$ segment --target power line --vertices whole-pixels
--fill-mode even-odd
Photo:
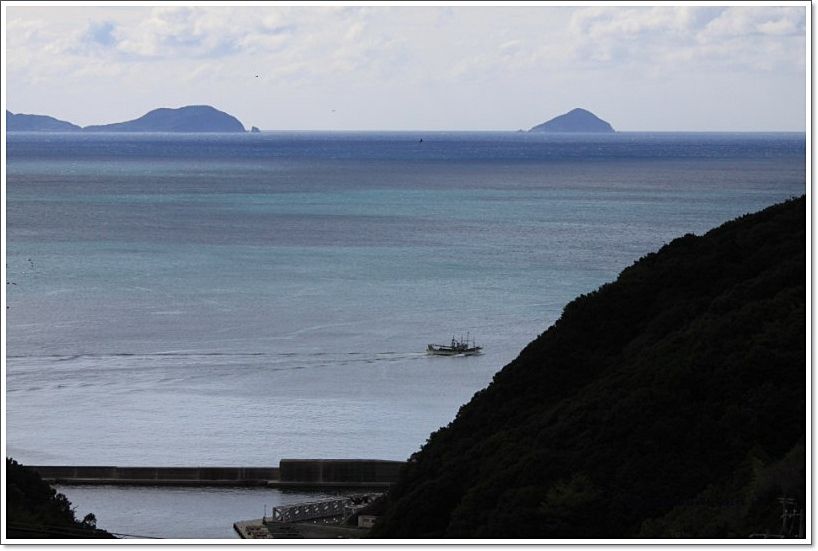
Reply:
[[[43,525],[15,521],[7,522],[7,528],[12,528],[21,532],[38,533],[42,533],[46,532],[50,534],[79,537],[80,536],[92,539],[105,539],[105,536],[99,535],[95,535],[82,529],[69,526]],[[154,536],[146,536],[131,534],[108,532],[110,534],[116,536],[149,539],[164,539]]]
[[[68,527],[60,526],[52,526],[29,524],[20,524],[11,522],[7,522],[7,529],[30,533],[55,535],[94,539],[103,539],[103,536]]]

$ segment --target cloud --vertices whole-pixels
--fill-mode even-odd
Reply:
[[[297,75],[295,81],[315,79],[326,73],[338,75],[345,73],[374,74],[386,80],[410,62],[406,41],[398,34],[382,30],[383,10],[360,7],[318,7],[314,8],[270,7],[258,10],[249,8],[172,6],[144,9],[117,20],[93,19],[79,30],[53,34],[35,49],[74,63],[95,66],[99,60],[125,64],[145,61],[170,66],[193,62],[198,67],[207,66],[206,60],[233,59],[237,65],[258,65],[247,70],[264,72],[269,76]],[[31,43],[33,26],[19,43]],[[206,76],[206,70],[194,70],[186,74]]]
[[[805,32],[805,20],[803,10],[798,8],[774,7],[744,8],[740,7],[732,7],[725,10],[716,18],[709,22],[698,38],[705,41],[711,41],[739,37],[749,40],[756,40],[764,36],[803,36]]]
[[[803,50],[805,37],[804,9],[796,7],[711,7],[591,8],[576,10],[570,24],[575,62],[589,64],[638,64],[659,72],[679,71],[678,63],[694,64],[701,70],[746,70],[803,69],[802,57],[796,53]],[[788,39],[791,47],[779,48],[781,41]],[[762,58],[758,52],[764,52],[772,57]]]
[[[123,29],[122,38],[117,48],[120,53],[141,58],[167,59],[173,57],[218,57],[238,52],[238,33],[227,18],[219,17],[218,8],[204,10],[187,7],[165,7],[153,9],[149,16]]]

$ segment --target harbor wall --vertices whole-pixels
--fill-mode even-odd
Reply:
[[[279,472],[278,467],[128,467],[106,466],[30,466],[45,480],[50,482],[72,484],[117,484],[148,485],[236,485],[263,486],[270,480],[278,480]]]
[[[404,463],[400,461],[376,460],[299,459],[282,459],[279,464],[280,476],[279,485],[348,486],[364,485],[369,486],[388,486],[396,481],[400,470]]]
[[[318,487],[387,487],[396,480],[403,462],[397,461],[355,459],[351,460],[339,459],[287,459],[281,461],[279,467],[160,467],[138,466],[131,467],[111,466],[29,466],[48,482],[62,484],[79,484],[100,485],[107,484],[130,485],[225,486]]]

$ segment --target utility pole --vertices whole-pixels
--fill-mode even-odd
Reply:
[[[802,517],[800,510],[797,507],[797,501],[793,498],[778,498],[779,503],[781,503],[783,510],[781,516],[782,522],[781,535],[785,537],[791,537],[794,531],[793,520],[797,517],[799,517],[799,533],[801,526],[800,517]]]

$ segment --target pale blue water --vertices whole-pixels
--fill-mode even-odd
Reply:
[[[238,135],[20,135],[7,135],[7,281],[6,415],[8,455],[25,464],[192,465],[274,466],[280,458],[407,458],[503,366],[559,316],[566,302],[607,282],[642,255],[687,232],[701,233],[732,218],[806,192],[804,134],[635,134],[558,136],[512,133],[273,133]],[[479,358],[434,358],[424,355],[425,346],[469,331],[486,350]]]

